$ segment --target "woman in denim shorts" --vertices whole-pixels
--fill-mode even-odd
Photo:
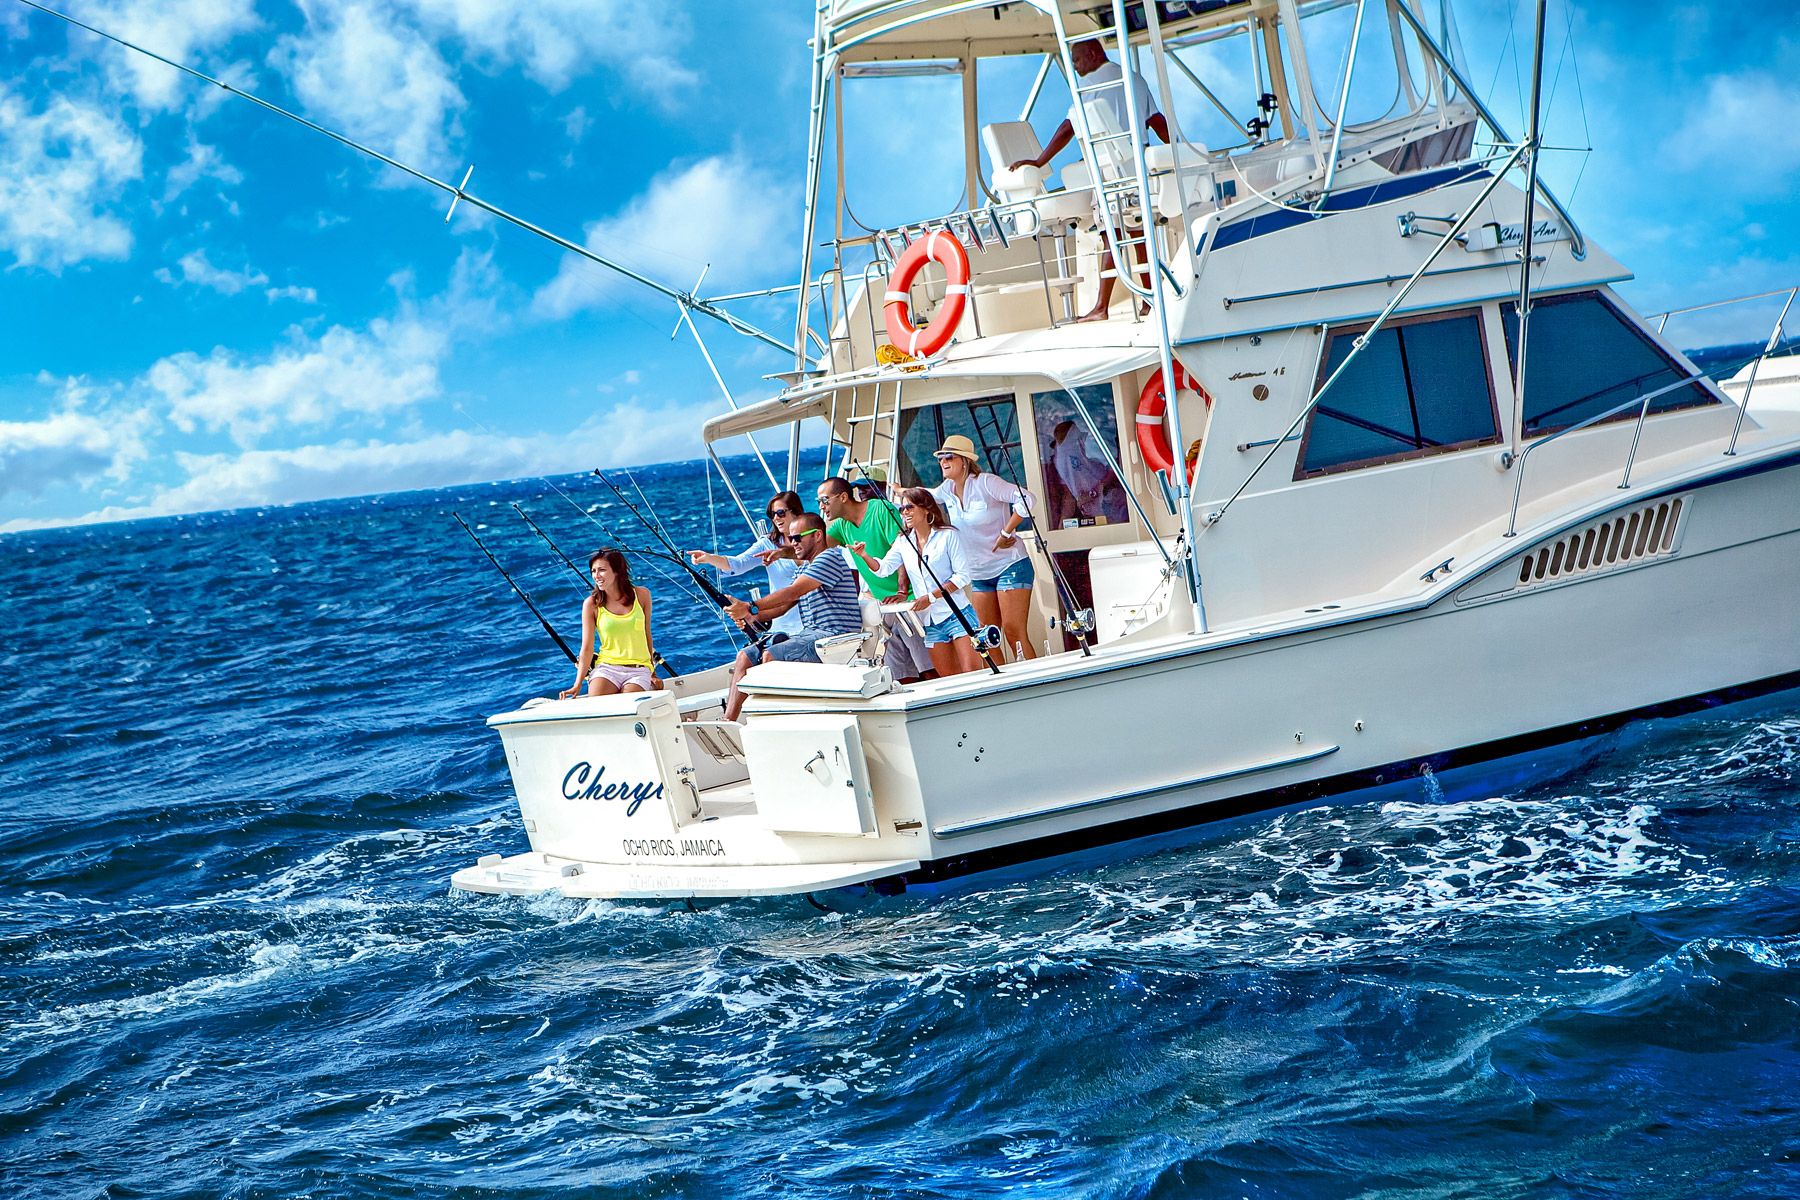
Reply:
[[[1022,658],[1036,657],[1027,632],[1034,573],[1032,562],[1016,530],[1031,514],[1031,498],[1026,490],[981,469],[971,438],[952,434],[934,454],[944,481],[931,491],[961,535],[971,576],[968,591],[982,625],[999,625],[1007,652],[1017,647]]]
[[[962,541],[927,488],[903,489],[898,507],[905,530],[879,562],[869,555],[865,543],[858,542],[849,547],[875,575],[886,577],[904,569],[913,597],[910,607],[924,625],[923,639],[933,667],[940,677],[977,670],[979,662],[968,632],[979,620],[963,599],[969,583]]]

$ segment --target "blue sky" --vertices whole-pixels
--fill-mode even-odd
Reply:
[[[693,456],[700,422],[723,402],[669,303],[465,206],[446,224],[445,197],[250,105],[14,3],[0,6],[0,530],[287,502]],[[796,274],[811,4],[795,0],[536,0],[397,0],[367,7],[338,0],[66,0],[70,14],[223,78],[447,179],[476,164],[472,192],[682,288],[710,262],[706,292],[782,284]],[[1570,149],[1546,156],[1546,169],[1591,235],[1639,274],[1624,292],[1646,310],[1800,283],[1800,41],[1788,4],[1552,3],[1550,143]],[[848,106],[852,206],[870,222],[933,214],[957,201],[959,151],[947,138],[910,145],[907,131],[956,118],[951,82],[865,80]],[[1466,0],[1457,6],[1473,78],[1517,131],[1531,5]],[[785,357],[701,321],[701,330],[740,400],[763,397]],[[1014,117],[1034,63],[983,70],[984,117]],[[1773,314],[1756,309],[1696,328],[1691,342],[1761,336]],[[754,303],[739,310],[778,336],[792,332],[788,307]],[[1035,113],[1046,135],[1067,101],[1050,91]]]

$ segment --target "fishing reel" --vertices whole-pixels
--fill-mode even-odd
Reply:
[[[1092,633],[1095,628],[1095,616],[1094,611],[1091,607],[1077,610],[1067,614],[1063,621],[1063,627],[1069,633],[1079,637],[1084,637]]]
[[[993,650],[999,648],[1002,644],[1002,632],[998,626],[989,624],[983,626],[976,630],[971,640],[977,650]]]

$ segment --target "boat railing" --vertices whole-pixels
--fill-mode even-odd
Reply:
[[[1513,465],[1516,469],[1514,493],[1505,537],[1511,538],[1517,535],[1517,519],[1528,460],[1532,453],[1566,436],[1611,419],[1637,406],[1638,412],[1618,488],[1629,490],[1631,474],[1652,400],[1709,377],[1705,370],[1696,370],[1673,382],[1651,390],[1551,434],[1533,441],[1524,448]],[[1732,304],[1785,295],[1786,299],[1762,350],[1738,367],[1749,366],[1750,370],[1724,455],[1733,457],[1761,363],[1776,351],[1782,340],[1784,323],[1800,291],[1799,286],[1784,291],[1779,290],[1698,305],[1657,314],[1659,332],[1665,327],[1669,317],[1718,308]]]

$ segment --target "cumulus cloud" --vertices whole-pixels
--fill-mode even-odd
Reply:
[[[18,265],[59,271],[66,265],[92,259],[121,261],[132,249],[131,229],[113,210],[120,187],[141,176],[143,147],[137,137],[103,107],[58,94],[38,110],[0,81],[0,251],[9,252]]]
[[[266,275],[248,268],[242,271],[233,271],[216,267],[209,261],[203,250],[194,250],[181,257],[176,264],[180,276],[168,268],[159,268],[155,273],[157,278],[165,283],[173,284],[181,282],[208,288],[226,295],[234,295],[249,287],[267,285],[269,281]]]
[[[239,446],[247,446],[280,426],[320,427],[345,414],[379,418],[440,394],[439,364],[449,348],[446,333],[407,317],[374,320],[365,333],[335,326],[315,340],[296,327],[289,330],[289,343],[261,360],[246,360],[221,347],[204,357],[192,352],[182,352],[157,362],[144,377],[149,389],[167,404],[170,419],[182,432],[225,429]]]
[[[202,179],[209,178],[228,186],[236,186],[243,181],[242,172],[224,160],[217,148],[190,138],[187,157],[167,172],[162,203],[167,205],[185,193]]]
[[[513,0],[410,0],[410,5],[424,25],[456,37],[478,55],[498,65],[519,64],[532,79],[555,91],[596,62],[612,69],[638,90],[666,102],[697,80],[697,74],[680,60],[688,29],[680,11],[655,0],[540,0],[524,6]]]
[[[44,418],[31,421],[0,421],[0,498],[11,495],[36,496],[55,484],[82,484],[103,476],[123,480],[133,464],[146,457],[144,436],[149,419],[147,413],[85,412],[81,404],[82,385],[71,380],[65,383],[62,409]]]
[[[585,226],[584,244],[588,249],[651,274],[682,280],[698,273],[699,264],[710,263],[709,286],[762,282],[775,277],[790,265],[783,245],[799,222],[792,191],[756,169],[740,154],[710,157],[670,169],[652,180],[647,190],[615,215]],[[533,308],[540,316],[558,318],[605,304],[634,284],[586,260],[566,254],[557,275],[534,295]]]
[[[1694,170],[1717,169],[1738,189],[1787,192],[1800,168],[1800,81],[1763,71],[1747,71],[1732,75],[1713,76],[1707,83],[1705,100],[1690,106],[1688,119],[1669,139],[1665,148],[1670,159],[1680,167]],[[1746,152],[1746,138],[1753,131],[1755,152]]]
[[[699,452],[699,429],[711,406],[632,403],[622,404],[573,430],[525,435],[505,435],[458,430],[405,440],[344,440],[280,449],[259,449],[223,454],[178,453],[174,458],[185,479],[157,490],[143,503],[110,506],[69,518],[28,517],[0,523],[0,532],[127,520],[263,505],[278,505],[491,480],[561,474],[595,466],[633,465],[693,456]]]
[[[386,20],[374,9],[333,0],[306,6],[308,22],[302,34],[280,38],[268,61],[287,76],[304,112],[361,142],[423,169],[446,169],[449,138],[461,135],[455,116],[465,104],[444,57],[414,28]]]
[[[94,0],[82,8],[80,15],[98,27],[173,60],[191,65],[202,65],[206,52],[229,42],[236,35],[258,27],[254,7],[239,0]],[[141,54],[122,53],[110,48],[98,57],[117,91],[132,96],[141,107],[154,111],[169,111],[183,107],[194,92],[195,85],[169,66]]]

